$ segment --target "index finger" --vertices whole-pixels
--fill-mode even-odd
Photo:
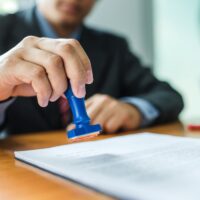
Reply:
[[[67,43],[72,45],[76,50],[80,58],[83,65],[84,66],[87,73],[88,82],[86,83],[91,84],[93,81],[93,76],[91,63],[86,53],[83,48],[77,40],[73,39],[69,39],[68,38]],[[66,40],[64,39],[59,39],[57,40],[63,43],[66,43]]]

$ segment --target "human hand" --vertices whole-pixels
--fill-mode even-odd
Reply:
[[[87,112],[91,119],[91,124],[101,124],[102,127],[104,132],[111,133],[115,132],[118,130],[122,128],[124,130],[131,130],[136,129],[141,125],[141,121],[142,117],[140,111],[132,105],[122,102],[107,95],[97,94],[88,99],[87,101],[86,99],[86,104]],[[66,129],[70,130],[75,126],[73,125],[69,125]]]
[[[45,107],[48,105],[49,101],[54,102],[67,90],[67,79],[69,79],[72,87],[73,93],[80,98],[85,96],[85,84],[89,84],[93,82],[93,75],[90,61],[85,52],[79,43],[79,42],[73,39],[56,39],[40,38],[33,36],[28,36],[12,49],[0,57],[0,101],[8,99],[9,97],[20,96],[37,96],[38,102],[40,106]]]

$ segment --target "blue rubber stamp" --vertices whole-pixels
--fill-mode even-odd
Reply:
[[[70,84],[69,84],[68,88],[65,93],[66,98],[67,97],[69,105],[71,109],[73,117],[73,122],[75,126],[75,129],[68,131],[67,135],[68,135],[69,140],[73,142],[87,139],[97,136],[101,131],[102,130],[100,125],[99,124],[93,125],[90,124],[90,119],[86,111],[85,104],[85,99],[83,98],[77,98],[73,93]]]

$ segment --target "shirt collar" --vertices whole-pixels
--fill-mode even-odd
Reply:
[[[36,19],[38,22],[38,24],[43,36],[45,37],[52,38],[59,38],[58,34],[57,34],[53,28],[45,18],[41,12],[37,9],[36,10]],[[79,27],[70,35],[70,38],[74,38],[75,39],[80,40],[82,29],[83,28]]]

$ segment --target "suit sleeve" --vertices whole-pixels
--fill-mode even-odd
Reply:
[[[149,68],[145,68],[141,63],[139,59],[133,54],[130,51],[126,41],[121,39],[121,46],[122,62],[121,64],[122,68],[121,70],[123,74],[122,79],[122,93],[124,97],[128,96],[129,97],[135,97],[143,99],[147,101],[153,105],[159,112],[159,116],[155,122],[156,123],[162,123],[172,121],[177,119],[179,114],[183,108],[183,100],[180,94],[174,89],[166,82],[160,81],[154,76]]]
[[[0,48],[0,56],[4,54],[7,50],[5,46],[5,42],[7,42],[7,37],[9,33],[10,28],[12,24],[13,15],[6,15],[4,16],[0,15]],[[1,101],[0,102],[0,132],[3,129],[6,124],[5,119],[6,112],[7,108],[11,105],[14,100],[15,99],[10,98],[9,100]]]

